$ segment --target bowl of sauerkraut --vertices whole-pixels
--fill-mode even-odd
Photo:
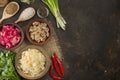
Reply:
[[[15,62],[15,66],[17,71],[20,76],[26,79],[38,79],[42,77],[46,74],[49,69],[51,61],[50,63],[49,53],[48,55],[47,53],[44,49],[39,46],[31,45],[27,46],[26,47],[19,51],[18,52],[16,55]]]

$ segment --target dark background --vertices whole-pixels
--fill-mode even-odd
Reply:
[[[61,12],[66,20],[67,22],[67,30],[64,32],[60,30],[56,29],[57,34],[59,38],[60,43],[62,48],[65,60],[65,70],[66,68],[65,80],[120,80],[120,0],[59,0],[60,2],[60,6]]]
[[[61,13],[67,22],[66,28],[67,27],[66,31],[62,31],[62,30],[57,28],[56,26],[54,17],[51,14],[46,18],[51,21],[59,39],[59,42],[63,52],[64,59],[63,64],[64,62],[65,72],[65,76],[64,80],[120,80],[120,0],[59,0],[59,4]],[[38,8],[43,5],[40,1],[41,0],[37,0],[33,3],[29,5],[21,3],[20,2],[19,0],[9,0],[11,1],[15,1],[19,2],[21,8],[19,12],[16,16],[4,21],[5,22],[14,22],[17,18],[22,10],[27,7],[31,6],[37,9]],[[49,74],[47,74],[40,80],[52,80],[49,76]],[[30,20],[18,24],[21,26],[27,25]],[[3,8],[0,8],[0,13],[2,16],[2,12]],[[33,19],[38,18],[36,15]]]

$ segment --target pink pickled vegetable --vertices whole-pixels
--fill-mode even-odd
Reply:
[[[20,30],[13,25],[4,25],[1,30],[0,33],[0,44],[2,45],[7,49],[9,49],[13,47],[19,43],[21,39],[21,34]]]

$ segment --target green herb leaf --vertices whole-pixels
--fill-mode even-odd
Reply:
[[[20,80],[20,78],[17,74],[14,67],[13,62],[15,57],[15,53],[14,53],[10,51],[1,51],[0,54],[0,80]]]

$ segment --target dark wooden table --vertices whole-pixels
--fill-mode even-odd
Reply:
[[[60,44],[61,44],[64,55],[65,61],[65,70],[66,68],[65,80],[120,80],[120,0],[63,0],[59,0],[60,2],[60,6],[61,12],[65,18],[68,24],[67,25],[67,30],[64,32],[60,30],[56,29],[57,35],[59,36]]]
[[[59,39],[60,45],[62,49],[64,58],[65,76],[64,80],[120,80],[120,0],[59,0],[60,9],[61,13],[66,20],[67,22],[67,26],[66,24],[67,29],[66,31],[62,31],[62,30],[57,28],[56,26],[54,17],[50,14],[47,18],[47,19],[51,20],[54,28],[56,32]],[[35,7],[36,9],[41,6],[40,0],[36,0],[35,2],[29,5]],[[28,6],[27,4],[23,4],[18,0],[10,0],[19,2],[21,8],[19,12],[20,13],[24,8]],[[16,16],[4,21],[4,22],[8,22],[15,21],[19,15],[18,13]],[[52,80],[49,76],[49,74],[47,74],[40,80]],[[19,23],[19,25],[26,25],[31,20],[27,20],[29,21]],[[37,18],[37,16],[36,15],[33,19]],[[0,17],[2,13],[3,12],[0,12]]]

